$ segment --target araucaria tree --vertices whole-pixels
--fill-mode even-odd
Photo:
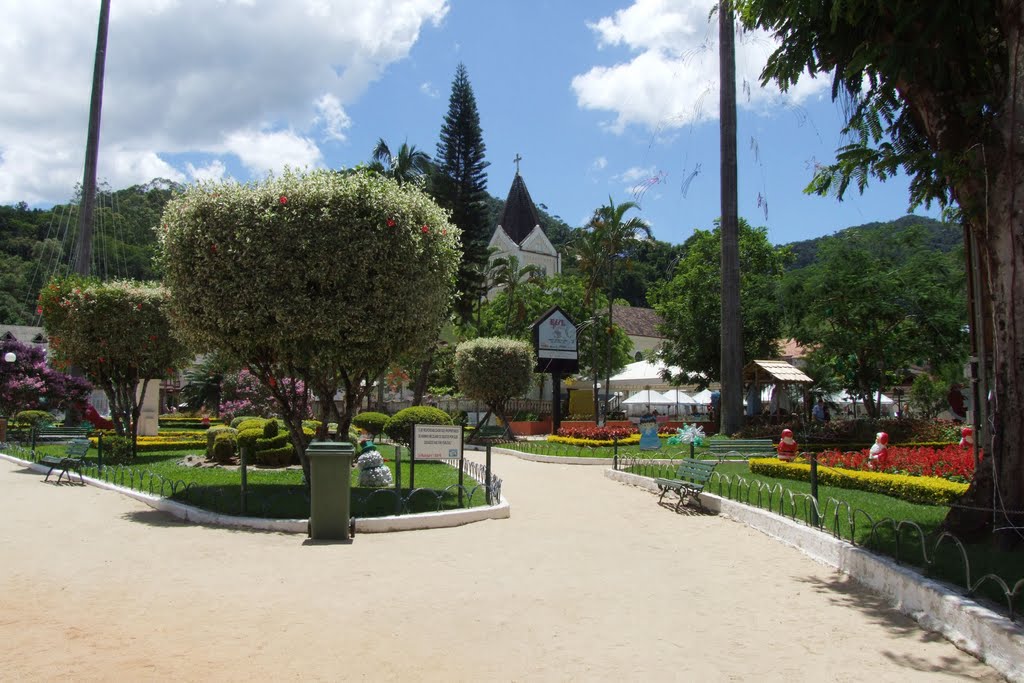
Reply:
[[[946,527],[969,536],[1000,527],[1004,541],[1019,541],[1024,522],[1024,344],[1024,289],[1019,278],[1024,269],[1024,58],[1024,6],[1016,0],[992,0],[880,3],[873,0],[736,0],[744,25],[766,29],[776,36],[778,43],[761,76],[786,90],[807,73],[832,75],[834,97],[847,101],[849,143],[838,151],[836,163],[820,168],[809,189],[842,195],[852,181],[862,190],[871,174],[884,179],[901,169],[911,177],[911,204],[930,201],[958,205],[963,219],[973,294],[972,334],[979,359],[991,365],[980,369],[979,377],[990,389],[991,401],[976,400],[989,416],[979,435],[987,454],[962,501],[951,508]]]
[[[290,431],[292,443],[309,473],[302,427],[310,391],[319,399],[320,438],[326,437],[326,423],[334,416],[340,434],[347,434],[351,419],[373,383],[399,355],[433,343],[449,309],[459,255],[459,234],[440,207],[412,184],[401,185],[374,172],[339,173],[315,171],[307,173],[289,172],[251,184],[224,183],[196,185],[168,204],[159,232],[166,283],[172,294],[172,313],[177,324],[199,350],[215,350],[248,369],[273,396]],[[343,390],[343,407],[338,411],[332,398]]]
[[[465,66],[460,63],[457,68],[451,91],[448,110],[441,129],[435,161],[437,167],[433,182],[432,193],[442,207],[451,211],[451,220],[462,232],[462,251],[458,274],[456,310],[463,322],[470,322],[476,301],[482,275],[486,270],[491,225],[487,224],[487,178],[485,170],[489,163],[484,160],[485,146],[476,102]]]
[[[499,417],[504,423],[508,425],[507,407],[510,400],[525,393],[529,388],[536,362],[531,344],[525,341],[502,338],[478,338],[460,344],[456,349],[455,362],[456,377],[460,388],[467,397],[484,402],[490,411]],[[481,422],[486,422],[487,416]]]
[[[49,338],[51,358],[57,365],[78,367],[94,386],[103,390],[110,404],[111,418],[119,435],[130,436],[136,442],[142,405],[151,381],[165,377],[189,357],[188,349],[175,333],[168,314],[169,293],[158,284],[127,281],[101,281],[72,276],[54,280],[42,290],[38,301]]]

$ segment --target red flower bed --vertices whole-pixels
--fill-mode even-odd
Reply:
[[[636,433],[636,429],[631,427],[592,427],[563,427],[558,430],[557,435],[570,438],[597,440],[604,440],[623,439],[631,435]]]
[[[823,465],[848,469],[944,478],[949,480],[967,483],[971,481],[974,473],[973,452],[969,449],[964,449],[955,443],[941,448],[923,447],[889,447],[873,466],[869,466],[869,449],[848,452],[826,451],[818,454],[818,462]]]

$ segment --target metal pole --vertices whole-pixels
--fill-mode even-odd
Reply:
[[[415,466],[415,462],[416,458],[414,445],[409,448],[410,456],[410,482],[409,486],[410,492],[415,488],[414,482]]]
[[[98,434],[97,447],[98,452],[97,457],[97,463],[98,473],[102,475],[103,467],[103,434],[102,432]]]
[[[399,445],[395,445],[395,478],[396,500],[396,516],[401,515],[401,503],[402,499],[401,492],[401,449]]]
[[[247,475],[248,447],[244,446],[240,448],[240,513],[243,517],[247,511]]]
[[[613,437],[613,469],[617,471],[618,469],[618,444],[617,437]]]
[[[491,483],[492,473],[491,446],[489,443],[485,448],[485,487],[487,502],[488,506],[493,504],[491,488]]]
[[[818,514],[817,510],[818,498],[817,454],[817,451],[811,451],[810,474],[811,495],[815,504],[812,508],[811,512],[812,522],[816,528],[818,525]]]

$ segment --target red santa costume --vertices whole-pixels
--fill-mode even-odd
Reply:
[[[781,438],[777,448],[778,459],[785,462],[789,462],[793,460],[797,453],[798,444],[793,437],[793,432],[789,429],[784,429],[781,434]]]
[[[887,432],[878,432],[876,435],[876,440],[870,449],[869,454],[869,459],[868,464],[871,469],[876,469],[878,460],[887,452],[888,438]]]
[[[973,448],[974,437],[973,436],[973,429],[970,427],[964,427],[962,430],[962,437],[959,446],[964,449],[969,449]]]

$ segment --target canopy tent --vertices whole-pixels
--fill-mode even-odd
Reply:
[[[697,405],[697,402],[692,397],[678,389],[672,389],[672,390],[665,392],[664,395],[671,403],[681,405]]]
[[[644,389],[648,388],[667,389],[672,385],[662,378],[662,374],[666,369],[675,375],[681,372],[680,368],[673,366],[667,366],[662,362],[637,361],[626,366],[623,371],[609,379],[610,386],[614,389]]]
[[[652,408],[663,407],[669,406],[673,403],[659,392],[647,389],[636,393],[623,401],[622,403],[630,415],[642,414],[651,412]]]
[[[712,391],[708,389],[705,389],[691,396],[692,400],[693,399],[697,405],[710,405],[711,403]]]
[[[846,391],[833,393],[824,397],[828,402],[841,405],[847,405],[860,402],[860,400],[850,396]],[[880,395],[882,405],[890,405],[896,402],[886,395],[876,393],[871,395],[871,400],[877,403]]]

